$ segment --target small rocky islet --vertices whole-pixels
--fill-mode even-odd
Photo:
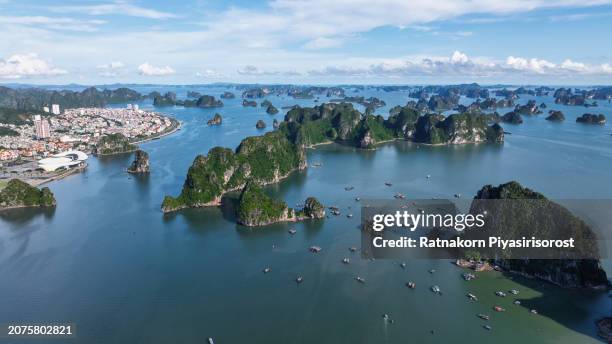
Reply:
[[[222,123],[222,117],[219,113],[215,113],[215,114],[212,119],[211,119],[207,121],[207,125],[212,126],[221,125]]]
[[[149,157],[148,153],[142,150],[138,149],[135,153],[135,159],[127,170],[130,173],[137,174],[150,173],[150,166]]]

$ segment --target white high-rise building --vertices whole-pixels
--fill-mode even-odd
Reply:
[[[133,109],[133,105],[131,104],[127,104],[126,109],[128,110],[132,110]]]
[[[49,107],[47,106],[45,106],[44,105],[43,110],[45,113],[49,113]]]
[[[37,139],[44,139],[50,137],[50,127],[49,123],[46,119],[42,119],[40,115],[35,115],[33,120],[35,129],[35,134]]]
[[[59,115],[60,113],[60,109],[59,104],[52,104],[52,113],[56,115]]]

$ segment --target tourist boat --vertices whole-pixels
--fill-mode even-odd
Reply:
[[[515,289],[513,289],[509,291],[514,295],[520,294],[519,293],[519,291]]]
[[[350,191],[354,189],[354,187],[352,186],[348,186],[344,188],[346,192],[347,191]]]
[[[439,287],[440,286],[434,285],[431,287],[431,291],[437,294],[441,294],[441,291]]]
[[[538,314],[538,311],[534,309],[532,309],[531,308],[530,313],[536,315]]]
[[[342,261],[344,264],[348,264],[350,263],[350,259],[346,257],[345,258],[344,257]]]
[[[356,252],[357,250],[357,248],[355,247],[351,247],[348,249],[352,252]]]
[[[392,186],[392,183],[390,182],[385,182],[384,184],[387,186]]]
[[[482,314],[478,314],[477,316],[482,319],[485,320],[489,321],[488,320],[490,319],[489,315]]]
[[[294,229],[290,229],[288,232],[292,235],[296,234],[297,231]]]
[[[459,193],[457,193],[455,194],[454,195],[455,198],[460,198],[461,196],[461,194]]]
[[[353,216],[353,214],[347,214],[347,216],[346,214],[347,218],[352,218]]]
[[[431,269],[427,271],[432,274],[435,273],[436,270],[435,269]]]
[[[321,247],[317,246],[312,246],[308,249],[312,252],[315,253],[319,253],[322,249]]]
[[[488,331],[492,330],[492,327],[489,325],[485,325],[483,326],[486,330],[490,330]]]
[[[477,296],[471,293],[468,293],[467,295],[470,300],[474,301],[478,301],[477,297],[475,297]]]
[[[500,297],[505,297],[506,295],[507,294],[502,291],[496,291],[495,294],[496,295]]]
[[[494,306],[494,310],[498,312],[505,312],[505,309],[503,307],[499,306]]]
[[[321,167],[322,165],[322,163],[318,162],[317,163],[313,163],[313,165],[311,166],[316,167]]]
[[[263,273],[267,273],[271,271],[271,268],[269,267],[267,267],[263,269]]]
[[[210,344],[214,344],[214,341],[212,337],[209,337],[208,339],[208,343]]]
[[[296,281],[298,284],[303,282],[303,278],[302,276],[298,276],[296,279]]]
[[[416,288],[416,284],[413,282],[411,281],[407,283],[407,285],[410,289],[414,289]]]
[[[359,202],[360,201],[360,197],[356,197],[355,200],[355,201]]]
[[[405,268],[406,267],[406,263],[405,262],[401,262],[400,265],[400,267]]]
[[[431,177],[430,173],[429,175],[428,173],[426,176],[427,179],[430,179]]]
[[[358,276],[354,279],[357,279],[355,280],[361,283],[365,283],[365,279],[359,276]]]
[[[462,275],[463,279],[467,281],[469,281],[476,278],[476,276],[474,274],[470,273],[465,273],[463,274]]]
[[[517,300],[516,300],[512,303],[516,305],[521,305],[521,301]]]
[[[396,193],[394,196],[394,198],[399,199],[405,199],[405,195],[404,195],[401,193]]]

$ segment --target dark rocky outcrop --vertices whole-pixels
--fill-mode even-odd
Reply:
[[[502,122],[507,123],[515,124],[519,124],[523,123],[523,121],[522,116],[518,113],[514,111],[507,113],[500,118]]]
[[[544,195],[524,187],[515,181],[497,186],[486,185],[476,194],[469,213],[476,214],[487,213],[496,220],[486,223],[485,227],[466,231],[465,238],[477,238],[493,236],[501,236],[505,238],[518,238],[535,236],[539,238],[572,238],[576,240],[575,248],[557,252],[556,257],[591,257],[598,256],[598,248],[595,234],[586,223],[576,217],[564,207],[547,199]],[[608,287],[609,283],[605,272],[598,259],[508,259],[512,257],[526,257],[522,248],[507,248],[492,261],[505,270],[542,279],[564,287]],[[493,202],[489,200],[506,200],[503,202]]]
[[[135,153],[135,159],[127,170],[130,173],[138,174],[145,173],[150,173],[150,169],[149,154],[144,151],[139,149]]]
[[[219,113],[215,113],[214,117],[211,119],[207,121],[207,125],[212,126],[217,125],[221,125],[222,123],[222,117]]]
[[[565,120],[565,116],[564,115],[561,111],[555,110],[550,110],[549,112],[549,116],[545,118],[546,120],[556,122],[561,122]]]
[[[57,204],[53,194],[47,186],[40,189],[32,186],[27,183],[17,179],[11,179],[4,188],[0,190],[0,210],[12,208],[33,207],[53,207]]]
[[[251,101],[244,99],[242,103],[242,106],[247,107],[255,107],[257,106],[257,102],[255,101]]]
[[[236,97],[234,93],[226,91],[220,96],[220,98],[225,99],[234,99]]]
[[[320,219],[325,217],[325,208],[315,197],[310,197],[305,200],[304,207],[300,212],[299,211],[297,215],[305,218]]]
[[[277,108],[272,105],[271,105],[267,107],[266,112],[267,113],[271,115],[277,114],[280,111]]]
[[[580,123],[604,125],[606,122],[606,117],[602,114],[592,114],[586,113],[576,119],[576,122]]]
[[[258,129],[262,129],[266,128],[266,125],[264,121],[262,120],[258,120],[256,123],[255,127]]]

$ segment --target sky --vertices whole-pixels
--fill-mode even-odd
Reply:
[[[202,84],[218,82],[258,83],[357,84],[432,84],[477,82],[483,84],[612,85],[612,0],[332,0],[140,1],[134,0],[54,1],[0,0],[0,83],[51,84],[111,84],[115,83]]]

